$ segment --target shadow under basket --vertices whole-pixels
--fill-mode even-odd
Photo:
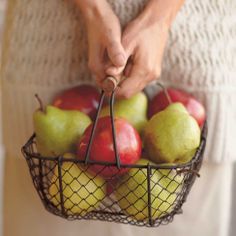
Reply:
[[[194,156],[190,162],[183,164],[167,165],[169,164],[153,165],[149,164],[141,165],[121,165],[120,169],[116,168],[116,163],[106,163],[90,162],[87,164],[83,161],[71,158],[59,157],[42,157],[37,151],[35,136],[34,134],[23,147],[22,151],[27,162],[34,186],[38,193],[41,200],[48,211],[54,214],[69,220],[97,220],[129,224],[139,226],[156,227],[171,222],[176,214],[182,213],[182,206],[186,199],[197,176],[201,166],[206,142],[207,130],[207,126],[205,122],[201,135],[201,142]],[[109,169],[113,169],[114,175],[101,181],[95,180]],[[90,167],[94,165],[98,166],[99,173],[91,175]],[[124,168],[128,169],[130,175],[119,175],[120,171],[124,172]],[[75,175],[75,170],[79,165],[80,171]]]

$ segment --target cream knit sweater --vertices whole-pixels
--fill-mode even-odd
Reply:
[[[38,92],[45,102],[50,102],[52,97],[62,89],[86,82],[93,83],[87,67],[87,44],[83,21],[77,8],[68,0],[10,0],[8,8],[3,48],[2,67],[3,119],[3,135],[6,152],[9,157],[18,157],[22,145],[33,132],[32,121],[32,113],[38,107],[34,99],[34,94]],[[236,0],[187,0],[184,6],[179,13],[172,28],[163,64],[162,81],[167,84],[190,91],[204,103],[207,109],[209,130],[208,143],[205,157],[216,162],[236,159],[235,147],[236,147],[236,50],[235,44],[236,40]],[[144,6],[145,0],[109,0],[112,6],[119,17],[123,26],[138,14]]]

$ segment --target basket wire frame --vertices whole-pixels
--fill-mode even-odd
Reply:
[[[46,210],[53,214],[69,220],[97,220],[121,223],[139,226],[155,227],[170,223],[176,214],[182,213],[181,207],[186,200],[188,195],[201,167],[206,142],[207,132],[207,124],[205,123],[202,129],[200,145],[191,161],[187,163],[170,165],[166,164],[161,164],[153,165],[149,164],[141,165],[134,164],[130,165],[120,163],[116,140],[116,132],[114,122],[114,113],[113,108],[114,103],[115,91],[111,92],[110,103],[110,112],[115,159],[115,163],[105,162],[99,162],[91,160],[89,158],[99,116],[106,93],[102,91],[96,117],[93,126],[84,161],[72,158],[66,158],[62,156],[54,157],[43,157],[37,152],[36,137],[34,133],[22,148],[22,152],[28,165],[30,174],[35,188]],[[115,167],[117,171],[110,177],[105,179],[103,183],[98,185],[95,179],[108,169]],[[91,175],[90,168],[93,165],[100,165],[99,172]],[[123,168],[127,168],[132,175],[118,175]],[[81,171],[75,177],[71,173],[79,166]],[[49,189],[53,186],[57,193],[52,195]],[[97,197],[99,192],[102,198]],[[109,186],[110,191],[106,192]]]

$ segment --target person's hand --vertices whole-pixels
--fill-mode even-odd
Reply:
[[[123,68],[126,63],[126,55],[123,47],[121,43],[121,28],[119,20],[113,11],[108,3],[104,0],[95,1],[87,0],[88,1],[77,0],[78,5],[79,5],[85,20],[87,29],[88,45],[88,57],[89,59],[88,64],[89,68],[95,77],[96,81],[100,87],[106,75],[106,69],[109,65],[113,65],[117,68]]]
[[[117,76],[124,70],[125,79],[120,84],[117,94],[118,96],[128,98],[140,91],[149,83],[160,76],[161,70],[162,59],[168,36],[168,32],[173,15],[173,14],[168,15],[163,13],[172,12],[173,8],[170,7],[171,2],[173,4],[173,0],[167,0],[169,5],[165,5],[162,1],[150,1],[149,4],[139,16],[127,25],[122,35],[122,44],[129,59],[125,68],[118,68],[114,66],[109,67],[106,71],[108,75]],[[180,6],[180,1],[175,0]],[[161,12],[165,15],[159,14],[158,16],[158,12]]]
[[[163,54],[167,39],[168,31],[167,27],[157,23],[150,25],[146,22],[141,19],[137,18],[137,19],[128,24],[123,34],[122,39],[122,43],[129,60],[124,70],[124,74],[125,78],[121,83],[118,90],[117,95],[123,97],[128,98],[140,91],[149,83],[159,77],[161,72],[161,67]],[[114,67],[114,66],[106,70],[106,72],[111,75],[116,76],[120,73],[120,68]]]

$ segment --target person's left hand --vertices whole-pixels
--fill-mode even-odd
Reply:
[[[128,24],[125,29],[122,36],[122,43],[125,50],[126,54],[129,59],[127,63],[123,73],[125,78],[121,83],[117,92],[117,95],[120,97],[128,98],[140,91],[144,88],[147,84],[156,79],[160,76],[161,70],[162,59],[168,35],[168,27],[164,24],[157,21],[155,22],[151,22],[147,19],[141,16],[137,18]],[[106,70],[107,74],[111,75],[116,76],[121,73],[121,68],[111,67]]]

